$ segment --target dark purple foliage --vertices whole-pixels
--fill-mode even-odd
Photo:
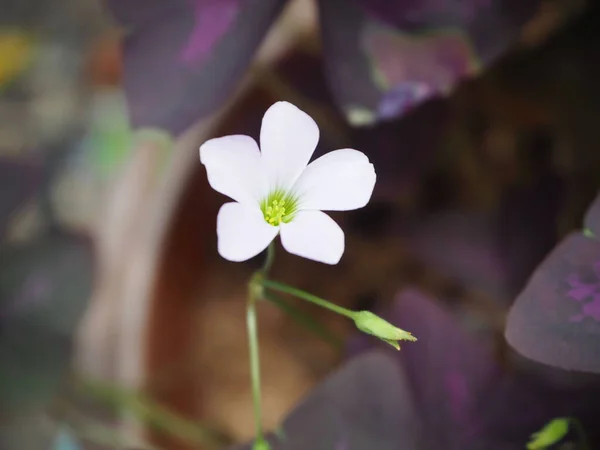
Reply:
[[[353,449],[394,450],[400,448],[408,450],[418,449],[422,431],[413,407],[412,395],[408,388],[406,375],[402,369],[387,352],[376,350],[357,357],[347,363],[315,389],[301,402],[284,422],[280,436],[271,436],[270,440],[273,450],[285,449],[296,450],[312,449],[317,450],[349,450]],[[239,450],[250,448],[245,446]]]
[[[377,110],[381,94],[372,77],[368,59],[362,47],[361,40],[361,31],[367,22],[367,18],[360,9],[347,0],[319,0],[319,14],[326,72],[334,96],[338,105],[347,115],[356,109],[364,109],[373,113]]]
[[[514,348],[527,357],[546,364],[572,370],[600,372],[600,241],[574,232],[560,243],[537,269],[524,290],[518,297],[509,314],[506,332],[507,339]]]
[[[525,19],[530,17],[538,0],[512,1],[472,0],[468,2],[379,2],[368,7],[367,11],[384,14],[367,15],[359,2],[351,0],[319,0],[319,14],[328,78],[337,104],[355,124],[357,112],[368,115],[357,122],[370,123],[402,116],[420,103],[435,96],[447,94],[461,78],[471,75],[491,61],[513,41]],[[134,127],[160,127],[177,134],[219,107],[234,90],[265,34],[286,0],[107,0],[110,9],[127,33],[124,44],[125,74],[124,84]]]
[[[600,405],[589,402],[589,395],[600,393],[600,379],[595,379],[592,388],[579,378],[551,368],[511,367],[497,363],[492,343],[466,331],[454,316],[426,296],[416,291],[406,291],[397,298],[390,316],[392,322],[410,331],[419,339],[415,345],[405,345],[398,356],[407,370],[415,397],[416,407],[422,414],[428,434],[429,448],[486,449],[522,449],[530,434],[543,426],[547,420],[560,416],[577,416],[588,425]]]
[[[107,5],[127,32],[124,44],[124,84],[133,126],[162,128],[176,134],[184,130],[200,118],[212,112],[222,104],[234,90],[270,25],[281,9],[286,0],[109,0]]]
[[[600,373],[600,242],[597,238],[599,230],[600,195],[589,208],[585,217],[586,233],[573,233],[560,243],[536,270],[523,291],[517,298],[508,316],[506,335],[508,342],[518,351],[527,357],[540,362],[565,369]],[[538,215],[543,211],[544,205],[538,205]]]
[[[551,368],[526,366],[510,367],[497,364],[491,343],[467,332],[453,315],[422,293],[408,290],[397,298],[387,319],[415,334],[419,340],[415,343],[404,344],[400,352],[375,350],[366,350],[312,392],[287,418],[282,428],[288,439],[282,440],[273,437],[274,449],[396,449],[517,450],[523,449],[530,436],[552,418],[566,416],[580,418],[595,445],[598,435],[592,425],[600,407],[589,400],[600,393],[599,379],[587,379]],[[372,346],[375,340],[361,336]]]
[[[433,97],[448,94],[461,79],[473,75],[493,61],[517,38],[522,25],[534,15],[540,0],[470,0],[466,1],[440,0],[379,1],[361,0],[320,0],[319,8],[326,64],[333,91],[339,105],[350,117],[354,110],[371,111],[373,121],[400,117],[422,102]]]
[[[488,63],[516,39],[520,29],[538,10],[541,0],[353,0],[374,17],[401,31],[415,35],[426,33],[430,35],[446,33],[450,30],[459,31],[464,37],[469,46],[474,48],[478,60]]]
[[[73,333],[86,307],[91,292],[93,267],[90,241],[84,237],[55,233],[24,244],[4,245],[0,251],[0,416],[3,412],[30,408],[42,404],[54,395],[69,365]]]

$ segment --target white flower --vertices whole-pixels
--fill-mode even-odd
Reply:
[[[223,258],[232,261],[244,261],[262,252],[280,232],[283,247],[292,254],[329,264],[337,264],[344,251],[344,233],[337,223],[322,211],[341,211],[357,209],[366,205],[371,197],[376,178],[373,166],[362,152],[351,149],[342,149],[331,152],[308,164],[319,140],[319,129],[313,119],[294,105],[286,102],[277,102],[268,109],[263,117],[260,135],[261,150],[251,137],[240,135],[227,136],[209,140],[200,147],[200,161],[206,166],[208,180],[212,188],[236,201],[224,204],[219,211],[217,219],[218,251]]]

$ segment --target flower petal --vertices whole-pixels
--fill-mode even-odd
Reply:
[[[206,166],[208,182],[213,189],[241,203],[256,205],[266,192],[266,181],[262,167],[260,151],[256,142],[251,137],[242,135],[233,135],[208,140],[200,148],[200,161]]]
[[[344,252],[344,233],[337,223],[327,215],[319,211],[300,211],[290,223],[281,223],[281,239],[283,247],[290,253],[306,258],[328,264],[337,264]]]
[[[292,189],[300,198],[299,209],[343,211],[357,209],[365,206],[371,198],[376,179],[374,168],[365,154],[354,149],[343,149],[328,153],[311,163],[304,171]]]
[[[298,177],[306,167],[315,149],[319,139],[319,129],[314,120],[307,114],[288,102],[277,102],[266,111],[262,123],[260,137],[262,156],[270,177],[271,189],[277,188],[284,189],[291,187]]]
[[[230,261],[238,262],[247,260],[257,255],[265,249],[276,236],[279,230],[278,228],[270,225],[266,222],[259,208],[231,202],[224,204],[218,213],[217,220],[218,252],[224,258]]]

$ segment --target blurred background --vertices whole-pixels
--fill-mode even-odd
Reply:
[[[0,449],[210,449],[250,440],[254,434],[245,322],[246,282],[262,258],[235,265],[220,258],[216,250],[215,214],[225,198],[210,189],[198,157],[198,145],[212,137],[239,133],[258,137],[263,112],[276,100],[289,100],[315,118],[322,132],[317,154],[348,146],[365,152],[375,165],[379,180],[371,203],[361,211],[333,215],[346,231],[346,252],[339,266],[327,267],[278,251],[273,277],[353,309],[384,310],[402,286],[416,286],[447,304],[467,329],[492,342],[500,360],[507,352],[503,336],[506,313],[534,270],[562,237],[580,226],[600,186],[597,118],[600,114],[600,12],[595,3],[573,0],[289,0],[0,0]],[[308,305],[297,304],[329,330],[326,336],[307,329],[275,305],[261,303],[259,312],[265,427],[272,431],[301,398],[346,358],[354,329],[346,320]]]

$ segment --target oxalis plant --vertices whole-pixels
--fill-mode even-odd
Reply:
[[[268,298],[271,291],[289,294],[351,319],[360,331],[376,337],[400,350],[399,340],[417,341],[411,333],[397,327],[369,311],[352,311],[299,289],[269,278],[269,272],[274,262],[275,251],[274,240],[279,234],[283,248],[292,254],[330,265],[338,264],[345,250],[344,233],[340,226],[323,211],[348,211],[364,207],[370,199],[376,182],[376,173],[367,156],[358,150],[344,149],[333,151],[309,163],[319,139],[319,128],[310,116],[289,102],[277,102],[268,109],[263,117],[260,134],[260,147],[250,136],[234,135],[207,140],[200,148],[200,160],[206,168],[208,182],[214,190],[235,200],[220,207],[217,219],[218,253],[225,259],[236,262],[248,260],[266,250],[266,258],[262,268],[253,274],[248,283],[247,324],[256,436],[252,449],[266,450],[271,448],[265,439],[261,421],[261,391],[256,309],[256,302]]]

